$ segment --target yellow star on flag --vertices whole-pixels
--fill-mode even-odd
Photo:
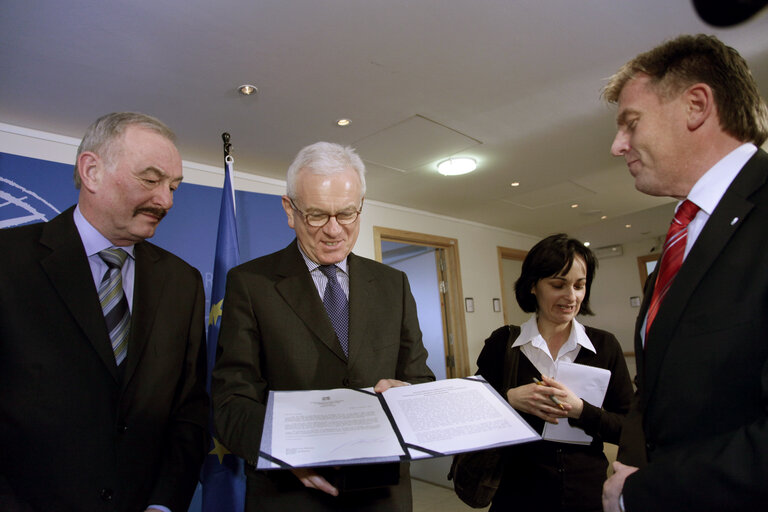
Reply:
[[[218,321],[222,314],[223,310],[222,308],[223,304],[223,297],[220,301],[212,305],[210,310],[209,317],[209,325],[215,325]]]
[[[222,444],[221,444],[217,438],[213,437],[214,447],[208,454],[218,455],[217,456],[219,460],[220,464],[224,463],[223,462],[224,455],[232,453]]]

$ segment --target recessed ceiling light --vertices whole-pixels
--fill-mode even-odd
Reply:
[[[572,203],[571,208],[578,208],[579,205],[577,204],[573,204]]]
[[[587,247],[588,247],[592,244],[588,241],[587,241],[582,244]]]
[[[447,176],[462,175],[474,171],[477,167],[476,162],[473,158],[467,157],[452,157],[439,163],[437,167],[439,173]]]
[[[244,84],[238,87],[238,92],[243,95],[248,96],[249,96],[258,92],[258,90],[254,85],[248,84]]]
[[[351,120],[347,118],[341,118],[337,120],[336,119],[336,124],[341,127],[345,127],[351,124]]]
[[[627,229],[631,228],[631,224],[627,224],[626,223],[625,228],[629,228]]]
[[[604,220],[608,218],[606,217],[608,216],[604,215],[602,217],[601,215],[601,220]]]
[[[509,185],[513,187],[517,187],[521,184],[518,182],[513,182]]]

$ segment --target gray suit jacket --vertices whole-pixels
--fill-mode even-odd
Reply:
[[[349,359],[345,357],[309,272],[294,240],[286,249],[243,264],[229,271],[216,363],[212,379],[215,424],[222,441],[232,452],[251,462],[257,461],[268,390],[298,390],[369,387],[384,378],[393,378],[414,383],[435,380],[426,363],[427,353],[422,343],[415,305],[405,274],[382,264],[350,254],[348,258],[350,288]],[[262,473],[248,469],[249,503],[254,482],[267,477]],[[285,481],[299,483],[291,474]],[[259,506],[268,508],[271,504],[267,500]]]
[[[90,268],[70,209],[48,222],[0,231],[0,454],[0,510],[113,511],[136,512],[151,504],[167,505],[175,512],[187,510],[207,445],[206,434],[208,403],[205,387],[205,362],[203,321],[204,295],[199,272],[173,255],[147,242],[136,244],[133,313],[128,350],[123,378],[118,373]]]
[[[637,321],[635,345],[638,371],[637,399],[627,418],[622,434],[619,461],[645,467],[628,478],[623,490],[627,510],[679,511],[684,510],[754,510],[754,506],[768,501],[768,305],[768,154],[760,151],[744,166],[721,200],[688,255],[659,310],[643,348],[640,333],[656,275],[651,276]]]

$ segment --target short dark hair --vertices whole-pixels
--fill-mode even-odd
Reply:
[[[578,314],[593,315],[589,302],[591,286],[597,266],[597,260],[592,251],[577,239],[570,238],[565,234],[556,234],[548,237],[537,243],[528,253],[523,261],[521,273],[515,284],[515,293],[517,301],[522,310],[529,313],[537,312],[538,304],[536,297],[531,291],[534,286],[539,280],[569,273],[576,255],[584,260],[586,267],[586,288],[585,295]]]
[[[760,147],[768,137],[768,110],[745,60],[736,50],[724,44],[714,36],[699,34],[680,36],[644,53],[640,54],[628,62],[611,78],[601,94],[608,103],[617,103],[622,90],[627,83],[639,73],[648,75],[657,95],[662,98],[670,98],[681,93],[688,87],[697,83],[705,83],[712,89],[720,125],[723,131],[743,142],[751,142]]]

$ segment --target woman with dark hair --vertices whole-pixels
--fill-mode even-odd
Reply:
[[[597,264],[594,254],[579,241],[560,234],[545,238],[530,250],[523,263],[521,275],[515,285],[516,297],[521,309],[534,315],[522,326],[505,326],[493,332],[487,340],[477,362],[479,372],[541,435],[545,424],[566,421],[593,438],[590,445],[545,441],[506,447],[503,459],[504,469],[501,482],[490,507],[490,512],[512,510],[544,512],[549,511],[602,511],[601,492],[608,465],[603,449],[603,442],[618,443],[623,418],[629,408],[633,390],[621,348],[615,336],[605,331],[584,326],[575,319],[577,314],[593,314],[589,305],[590,290]],[[575,363],[611,370],[611,376],[602,407],[585,402],[566,386],[551,377],[561,362]]]

